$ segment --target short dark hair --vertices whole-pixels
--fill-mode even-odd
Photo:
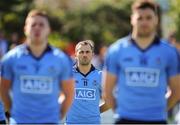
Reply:
[[[45,11],[40,10],[36,9],[32,9],[34,10],[31,10],[28,14],[26,18],[26,23],[29,17],[30,18],[36,16],[40,16],[45,18],[45,20],[46,18],[49,23],[49,18]]]
[[[81,41],[77,43],[75,48],[75,52],[77,52],[79,46],[82,45],[89,45],[90,46],[92,51],[94,52],[94,42],[91,40],[83,40],[85,41]]]
[[[148,8],[152,10],[153,10],[156,15],[158,14],[158,4],[156,3],[152,0],[135,0],[135,2],[133,4],[131,10],[132,8],[132,12],[134,12],[136,10],[140,9],[144,9]]]

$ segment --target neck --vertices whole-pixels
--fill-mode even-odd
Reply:
[[[132,36],[132,37],[135,41],[141,48],[145,48],[149,46],[153,41],[155,37],[155,36],[157,34],[153,33],[148,36],[143,36],[145,37],[138,36],[138,34],[137,33],[133,33]]]
[[[91,64],[87,65],[82,65],[78,64],[78,67],[81,73],[86,74],[90,71],[91,67]]]
[[[33,55],[37,57],[41,56],[43,52],[44,52],[47,47],[47,43],[46,42],[42,42],[42,44],[32,44],[31,42],[27,42],[28,45]]]

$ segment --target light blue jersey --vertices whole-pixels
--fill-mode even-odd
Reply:
[[[75,97],[72,105],[67,115],[66,122],[68,124],[99,124],[100,122],[100,111],[99,106],[101,95],[101,78],[102,72],[94,68],[94,66],[92,66],[90,71],[85,75],[81,73],[77,67],[74,67],[73,69],[73,73],[75,80]]]
[[[6,120],[5,119],[5,112],[4,107],[1,99],[0,101],[0,121]],[[1,62],[0,64],[0,70],[1,68]],[[0,73],[1,75],[1,70]]]
[[[118,114],[118,118],[122,118],[134,120],[151,121],[157,121],[166,120],[167,116],[167,101],[165,97],[168,82],[167,82],[169,78],[174,76],[179,73],[179,58],[176,49],[158,38],[155,38],[153,43],[145,50],[140,49],[138,46],[130,36],[128,36],[119,40],[110,47],[107,53],[105,61],[105,67],[107,71],[113,74],[117,77],[117,89],[115,94],[116,102],[116,113]]]
[[[4,109],[1,99],[0,102],[0,121],[1,121],[5,120],[5,116]]]
[[[58,99],[60,92],[61,81],[66,80],[72,78],[72,65],[70,59],[61,51],[55,48],[48,46],[46,50],[43,55],[39,58],[34,57],[28,47],[24,44],[19,46],[12,50],[3,58],[2,65],[2,78],[12,81],[12,102],[11,115],[14,120],[18,123],[58,123],[60,120],[60,104],[58,103]]]

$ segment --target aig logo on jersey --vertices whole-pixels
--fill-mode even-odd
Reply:
[[[21,83],[21,91],[25,93],[29,93],[36,94],[34,93],[43,94],[48,94],[52,92],[52,82],[53,82],[52,78],[47,77],[35,76],[21,76],[20,81],[21,81],[20,85]]]
[[[159,82],[159,78],[160,72],[158,69],[144,68],[138,68],[134,67],[136,68],[128,68],[125,70],[126,76],[126,81],[127,85],[131,86],[135,86],[150,87],[155,87],[157,86]]]
[[[96,90],[95,89],[81,88],[76,88],[75,91],[75,99],[88,100],[95,100],[96,94]]]

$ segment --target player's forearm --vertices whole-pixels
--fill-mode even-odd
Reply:
[[[9,91],[11,87],[11,81],[3,78],[1,76],[0,81],[1,82],[0,89],[0,95],[2,100],[4,104],[5,110],[5,112],[10,112],[11,106],[11,98],[9,92]]]
[[[64,101],[62,102],[61,107],[61,118],[62,120],[65,116],[72,103],[73,99],[74,98],[68,97],[70,98],[66,97]]]
[[[1,93],[3,103],[5,108],[5,112],[10,112],[11,106],[11,99],[9,94]]]
[[[179,100],[178,96],[176,94],[172,93],[171,94],[168,99],[168,111],[174,107]]]
[[[109,107],[112,107],[112,109],[115,109],[115,105],[116,105],[114,96],[111,94],[110,94],[106,96],[105,99],[106,102]]]
[[[169,91],[170,93],[168,99],[168,110],[169,110],[174,107],[176,103],[180,100],[180,90],[179,92],[180,88],[180,75],[175,75],[177,76],[170,77],[168,85],[169,85]]]

